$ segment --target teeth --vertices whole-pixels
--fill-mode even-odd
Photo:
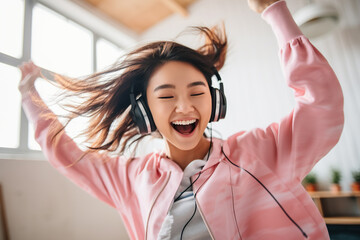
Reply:
[[[196,121],[194,118],[193,120],[189,120],[177,121],[172,122],[172,124],[177,125],[189,125],[195,123]]]

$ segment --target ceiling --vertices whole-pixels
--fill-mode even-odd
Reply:
[[[197,0],[80,0],[77,2],[82,2],[90,5],[117,22],[134,31],[137,33],[141,33],[172,14],[179,14],[185,17],[188,15],[187,8]]]

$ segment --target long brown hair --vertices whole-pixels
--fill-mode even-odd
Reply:
[[[170,61],[180,61],[190,63],[202,72],[210,85],[214,66],[218,71],[224,65],[227,47],[227,41],[224,29],[218,27],[211,29],[204,27],[196,27],[205,37],[205,43],[199,49],[195,50],[180,44],[173,41],[160,41],[147,44],[127,54],[109,69],[91,75],[82,79],[74,79],[56,75],[55,80],[57,86],[65,90],[63,97],[82,96],[84,100],[79,104],[69,104],[65,106],[69,112],[65,126],[54,125],[53,134],[52,142],[56,141],[57,137],[65,128],[68,123],[75,118],[81,116],[85,116],[89,118],[89,126],[81,132],[86,138],[85,143],[88,144],[88,151],[99,151],[104,150],[110,152],[117,151],[122,154],[127,146],[139,141],[144,136],[138,134],[137,127],[129,114],[131,106],[129,96],[131,87],[134,83],[134,95],[145,94],[148,81],[151,76],[156,69],[163,64]]]

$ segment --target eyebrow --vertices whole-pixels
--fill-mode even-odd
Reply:
[[[169,84],[165,84],[161,85],[155,88],[154,91],[154,92],[159,90],[161,89],[165,89],[170,88],[175,89],[175,85]],[[195,81],[197,82],[193,82],[187,85],[188,88],[196,86],[206,86],[206,84],[204,82],[200,81]]]

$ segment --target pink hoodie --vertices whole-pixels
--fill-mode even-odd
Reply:
[[[301,181],[318,161],[338,142],[343,126],[343,97],[339,83],[333,71],[325,59],[302,34],[294,22],[284,1],[279,1],[267,8],[262,16],[272,27],[278,40],[282,67],[289,86],[295,90],[296,105],[292,112],[278,123],[274,123],[265,129],[255,129],[251,131],[238,133],[225,140],[214,139],[211,155],[194,186],[198,207],[213,239],[245,239],[249,240],[274,239],[329,239],[325,223],[312,200],[302,186]],[[50,144],[49,124],[60,124],[40,117],[40,112],[49,111],[36,106],[28,95],[23,97],[23,106],[30,120],[35,124],[36,138],[51,164],[85,191],[116,208],[122,217],[131,239],[156,239],[164,219],[168,212],[182,178],[183,172],[178,165],[163,155],[155,153],[129,161],[122,156],[103,162],[98,160],[105,157],[95,153],[87,155],[75,165],[67,167],[84,154],[66,134],[62,134],[60,140],[56,145]]]

